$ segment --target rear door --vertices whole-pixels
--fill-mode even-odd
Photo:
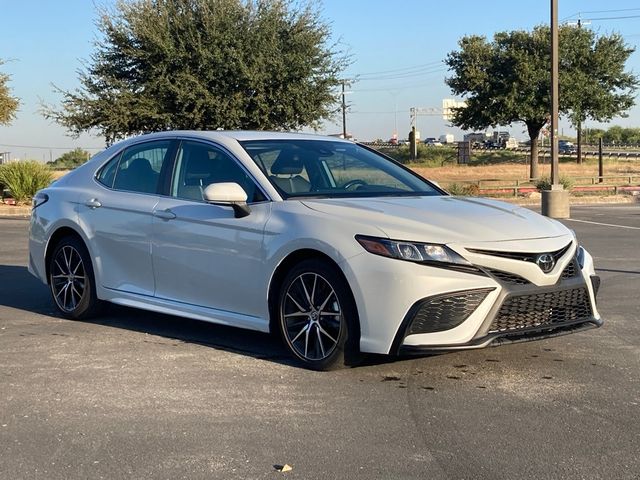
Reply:
[[[80,197],[79,219],[90,238],[91,248],[98,271],[98,280],[105,288],[152,296],[155,289],[151,253],[151,235],[153,211],[158,202],[163,166],[169,166],[171,158],[175,151],[176,142],[172,140],[158,140],[130,146],[108,162],[98,173],[96,178],[97,186]]]

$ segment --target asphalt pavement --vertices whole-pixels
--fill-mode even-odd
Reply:
[[[26,272],[28,221],[0,219],[0,479],[279,479],[640,479],[640,204],[620,206],[572,207],[572,219],[565,222],[594,256],[602,282],[598,306],[607,323],[602,328],[541,341],[411,359],[371,358],[364,366],[326,373],[310,372],[294,365],[278,342],[267,335],[114,306],[103,317],[91,322],[67,321],[56,316],[47,288]],[[275,465],[292,465],[290,473],[277,472]]]

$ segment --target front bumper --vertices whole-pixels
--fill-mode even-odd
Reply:
[[[496,346],[512,343],[516,343],[539,340],[578,332],[600,327],[604,322],[600,319],[590,319],[592,320],[581,321],[577,323],[564,325],[547,328],[542,327],[517,333],[501,334],[490,334],[482,338],[460,345],[443,345],[425,346],[403,345],[397,350],[396,354],[401,355],[417,355],[450,351],[467,350]]]
[[[449,327],[454,328],[465,321],[469,314],[450,300],[468,299],[475,295],[486,296],[486,289],[457,292],[449,297],[448,309],[435,310],[430,306],[442,303],[439,297],[425,298],[415,304],[405,317],[394,339],[390,353],[401,354],[412,354],[439,351],[473,349],[534,340],[568,334],[601,326],[603,322],[596,310],[596,298],[600,285],[600,277],[594,274],[591,257],[587,255],[588,264],[580,266],[576,255],[566,264],[556,284],[547,286],[538,286],[515,275],[500,275],[490,270],[490,275],[500,284],[499,293],[490,311],[472,339],[464,343],[431,345],[418,342],[423,333],[432,333],[441,324],[447,327],[446,323],[432,320],[444,316],[450,323],[457,312],[458,316]],[[472,302],[470,310],[476,310]],[[435,315],[444,310],[444,315]],[[431,321],[426,322],[424,316]]]
[[[596,276],[591,257],[585,250],[578,251],[575,241],[567,236],[556,240],[550,247],[539,242],[532,246],[521,241],[517,244],[532,251],[552,250],[572,244],[550,273],[544,274],[537,265],[522,261],[477,255],[473,258],[468,252],[457,250],[481,270],[478,274],[428,266],[366,254],[350,258],[342,267],[352,288],[360,319],[360,347],[362,352],[391,354],[479,348],[510,342],[526,341],[573,332],[603,325],[595,301],[599,280]],[[438,300],[422,313],[421,318],[416,320],[420,307]]]

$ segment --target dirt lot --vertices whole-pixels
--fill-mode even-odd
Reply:
[[[415,165],[411,166],[414,170],[427,178],[443,183],[494,179],[523,180],[527,179],[529,174],[529,166],[524,160],[520,162],[498,163],[487,165],[454,165],[450,166],[426,168]],[[579,177],[589,177],[598,175],[598,163],[591,160],[580,165],[573,162],[562,162],[559,167],[560,175],[574,178]],[[605,176],[612,175],[640,175],[640,161],[632,161],[612,159],[604,161],[604,170]],[[540,172],[542,176],[550,176],[550,164],[540,164]]]

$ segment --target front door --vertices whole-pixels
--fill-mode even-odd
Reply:
[[[267,281],[264,267],[263,232],[270,213],[270,204],[250,177],[234,158],[224,151],[210,144],[184,140],[179,147],[169,197],[161,197],[155,209],[152,252],[156,284],[155,297],[217,310],[220,322],[255,328],[266,316]],[[236,182],[247,192],[251,214],[242,218],[236,218],[231,207],[207,204],[203,199],[203,191],[210,183]]]

